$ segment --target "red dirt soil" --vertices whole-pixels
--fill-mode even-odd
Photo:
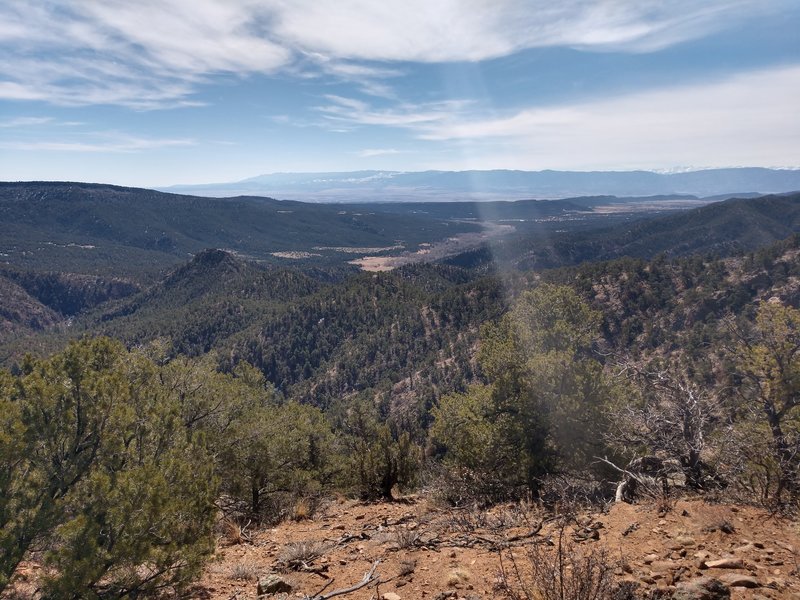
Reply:
[[[257,598],[257,578],[275,572],[293,586],[288,598],[312,596],[327,584],[326,593],[358,583],[377,560],[378,581],[344,597],[355,600],[384,597],[404,600],[458,598],[471,600],[505,597],[498,549],[503,548],[504,565],[508,571],[512,552],[525,577],[526,549],[537,543],[549,548],[558,537],[558,522],[529,507],[505,506],[488,511],[440,509],[424,500],[411,499],[406,503],[363,504],[353,501],[330,502],[311,519],[287,524],[254,533],[250,542],[234,544],[221,537],[216,554],[192,594],[198,598],[225,600]],[[665,514],[655,504],[616,504],[606,513],[582,513],[566,528],[564,539],[582,553],[604,549],[618,579],[638,582],[643,592],[657,588],[670,590],[702,577],[713,577],[729,583],[740,580],[730,588],[732,599],[800,599],[800,524],[751,507],[707,503],[700,499],[675,502]],[[713,560],[731,557],[728,568],[713,567]],[[291,553],[307,560],[295,560],[294,569],[286,566]],[[504,581],[514,585],[516,579],[508,574]],[[321,555],[313,558],[314,550],[321,550]],[[541,530],[532,535],[543,520]]]

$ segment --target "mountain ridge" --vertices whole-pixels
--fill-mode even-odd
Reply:
[[[494,199],[519,199],[537,197],[544,199],[594,195],[634,196],[691,194],[699,197],[756,193],[782,193],[800,190],[800,170],[753,167],[737,167],[674,172],[659,172],[642,170],[620,171],[564,171],[552,170],[530,171],[505,169],[453,171],[428,170],[415,172],[383,170],[369,170],[345,172],[273,173],[259,175],[234,182],[172,186],[157,188],[163,191],[225,197],[240,195],[267,195],[284,198],[323,202],[370,201],[405,201],[424,198],[429,200],[450,201],[461,199],[487,200]]]

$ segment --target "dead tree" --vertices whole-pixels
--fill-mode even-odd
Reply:
[[[612,411],[610,438],[612,445],[625,449],[638,448],[647,454],[632,461],[627,470],[648,477],[654,477],[665,483],[679,483],[674,476],[679,472],[683,475],[683,485],[698,490],[723,483],[705,459],[709,434],[724,423],[722,408],[724,399],[717,391],[704,388],[689,379],[685,373],[679,373],[672,369],[641,368],[630,362],[623,362],[620,372],[631,380],[641,391],[640,401],[628,403]],[[636,479],[628,478],[628,485],[632,488],[636,486]]]

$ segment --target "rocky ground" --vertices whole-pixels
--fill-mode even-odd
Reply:
[[[554,553],[560,543],[572,555],[588,556],[607,566],[616,581],[630,581],[640,598],[713,599],[800,599],[800,524],[754,508],[685,500],[666,505],[644,504],[615,504],[606,512],[577,514],[564,529],[558,520],[523,505],[503,506],[490,511],[441,509],[417,498],[404,503],[365,504],[342,500],[325,505],[310,519],[283,524],[273,529],[240,534],[234,527],[220,538],[217,554],[193,593],[199,599],[240,600],[262,598],[290,598],[321,597],[362,582],[374,567],[369,584],[341,597],[356,600],[424,600],[504,598],[515,592],[525,599],[524,588],[532,589],[533,567]],[[530,560],[530,551],[538,552],[536,562]]]

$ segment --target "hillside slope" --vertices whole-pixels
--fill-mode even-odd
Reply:
[[[333,579],[332,590],[356,584],[377,560],[380,581],[346,597],[361,600],[396,594],[401,600],[521,598],[536,597],[527,552],[535,550],[547,557],[559,543],[558,519],[524,505],[499,506],[491,510],[450,510],[433,505],[424,498],[410,498],[406,502],[389,504],[329,503],[310,520],[284,523],[273,529],[255,532],[251,544],[223,538],[218,547],[218,561],[208,566],[194,593],[215,600],[257,598],[257,580],[275,571],[299,594],[311,595]],[[574,552],[602,561],[610,569],[614,579],[634,587],[637,598],[773,600],[800,598],[800,573],[797,568],[800,535],[796,523],[752,507],[707,503],[700,500],[681,500],[666,515],[651,504],[615,504],[606,512],[584,512],[568,523],[561,541],[569,555]],[[696,586],[711,578],[721,582],[717,587],[729,595],[701,595]],[[287,558],[299,555],[304,549],[317,550],[317,554],[307,553],[305,565],[287,566]],[[715,560],[731,556],[728,568],[712,567]],[[540,563],[549,582],[557,572]],[[511,597],[507,585],[519,595]],[[565,580],[572,575],[566,566]]]
[[[311,252],[321,261],[326,258],[339,263],[353,257],[334,251],[337,247],[379,249],[401,245],[416,249],[419,243],[429,242],[459,233],[480,230],[478,225],[413,215],[387,214],[378,215],[342,210],[338,207],[279,201],[266,198],[246,198],[219,199],[175,195],[143,189],[80,183],[21,182],[0,184],[0,257],[14,268],[132,276],[152,280],[206,247],[226,248],[256,259],[271,262],[286,261],[274,253]]]
[[[548,235],[518,236],[499,241],[495,244],[461,254],[446,261],[450,264],[474,267],[495,261],[521,269],[544,269],[590,261],[601,261],[626,256],[641,258],[651,258],[662,253],[668,256],[684,256],[695,253],[724,256],[750,251],[785,238],[800,230],[800,193],[753,198],[733,199],[689,210],[587,231],[554,233]]]

